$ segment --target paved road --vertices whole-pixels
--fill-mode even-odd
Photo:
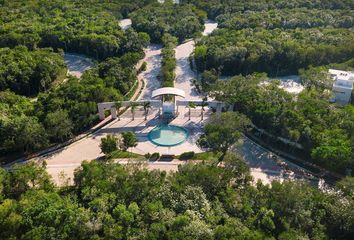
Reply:
[[[192,70],[190,66],[189,57],[193,52],[195,47],[195,43],[193,39],[177,46],[175,49],[177,62],[176,73],[175,87],[184,90],[186,94],[186,99],[201,100],[203,98],[196,90],[193,84],[192,85],[192,80],[196,78],[196,74]],[[213,32],[217,27],[217,23],[208,20],[205,24],[205,29],[203,35],[205,36]]]
[[[137,131],[139,137],[142,141],[134,151],[141,153],[148,152],[161,151],[157,147],[153,145],[147,140],[146,135],[153,125],[149,125],[150,122],[156,121],[153,114],[149,116],[148,122],[145,122],[142,116],[138,117],[133,123],[128,117],[120,121],[115,120],[95,133],[83,139],[55,152],[40,158],[37,160],[46,160],[48,170],[58,184],[63,183],[63,180],[59,177],[62,170],[67,176],[72,177],[73,171],[84,160],[98,159],[103,156],[99,148],[100,138],[108,134],[129,130]],[[249,140],[245,139],[243,144],[241,144],[234,150],[242,155],[251,168],[251,172],[254,178],[262,180],[265,183],[270,183],[273,179],[282,180],[289,178],[298,178],[294,174],[286,172],[275,163],[270,152]],[[200,99],[201,97],[195,90],[190,81],[195,77],[195,73],[191,70],[188,59],[194,48],[194,41],[189,41],[176,47],[177,68],[175,86],[186,91],[186,98],[195,99]],[[146,55],[145,60],[147,63],[147,70],[139,75],[145,82],[145,86],[139,99],[150,99],[151,91],[161,86],[156,76],[159,74],[161,62],[161,46],[157,45],[151,45],[145,51]],[[191,141],[179,148],[179,151],[193,150],[197,151],[195,142]],[[216,27],[216,23],[208,22],[205,29],[204,35],[211,33]],[[154,168],[165,169],[175,169],[177,164],[173,163],[168,167],[168,163],[162,167],[158,165],[151,166]],[[198,124],[199,118],[195,117],[191,124]],[[175,121],[183,121],[180,118]]]
[[[247,138],[244,138],[239,145],[234,148],[233,150],[242,156],[249,166],[251,171],[252,176],[257,180],[260,179],[264,183],[271,183],[271,181],[276,180],[282,181],[288,179],[292,180],[295,179],[305,179],[310,181],[314,185],[320,186],[324,182],[320,179],[314,178],[310,173],[310,172],[294,164],[293,164],[278,156]],[[278,165],[274,157],[282,161],[287,167]]]
[[[161,52],[162,46],[160,45],[151,45],[144,51],[145,53],[145,57],[143,61],[147,62],[147,70],[139,74],[138,78],[143,79],[144,83],[144,88],[139,98],[137,99],[142,100],[146,100],[151,99],[151,95],[152,91],[160,87],[160,81],[158,80],[158,76],[160,72],[161,66]]]
[[[274,180],[278,180],[282,181],[286,179],[303,179],[305,176],[301,173],[295,173],[286,169],[283,167],[279,166],[273,158],[273,154],[269,151],[248,139],[243,139],[241,144],[235,148],[235,151],[241,155],[250,167],[251,173],[255,180],[260,180],[264,183],[267,184]],[[194,99],[201,100],[202,96],[198,93],[192,83],[192,79],[196,78],[196,74],[191,70],[188,57],[194,50],[195,44],[194,40],[190,40],[176,47],[176,56],[177,62],[175,86],[177,88],[183,89],[186,93],[186,99]],[[208,20],[205,25],[205,29],[203,33],[204,36],[211,34],[217,27],[217,23]],[[319,180],[317,179],[312,180],[314,184],[319,184]]]
[[[176,57],[177,61],[176,74],[175,87],[179,89],[181,89],[185,91],[186,99],[197,100],[201,100],[202,96],[198,93],[192,83],[192,80],[196,78],[196,74],[194,73],[190,67],[189,58],[194,49],[194,44],[195,44],[193,40],[184,43],[176,47],[175,52],[176,50]]]

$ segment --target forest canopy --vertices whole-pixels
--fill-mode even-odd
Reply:
[[[323,192],[302,182],[273,182],[271,186],[260,184],[252,185],[248,169],[244,162],[234,155],[229,155],[225,157],[225,165],[221,167],[211,163],[187,164],[180,166],[178,172],[170,174],[156,170],[150,171],[139,166],[125,165],[102,161],[84,162],[75,172],[73,186],[55,187],[43,166],[32,163],[27,165],[17,165],[10,173],[0,168],[0,239],[124,239],[179,239],[198,240],[227,239],[279,239],[283,240],[294,239],[353,239],[354,220],[352,191],[348,188],[353,182],[353,178],[348,178],[340,184],[336,191]]]
[[[49,90],[55,80],[61,80],[66,74],[66,65],[65,67],[62,54],[55,53],[50,49],[37,49],[33,51],[29,51],[25,46],[18,46],[13,49],[5,48],[0,48],[0,91],[8,89],[20,95],[33,96],[37,95],[39,92]]]
[[[306,68],[311,65],[315,66],[328,64],[334,62],[343,62],[353,57],[354,53],[354,33],[352,28],[347,29],[323,28],[299,29],[285,30],[276,29],[272,30],[258,29],[243,29],[238,31],[227,29],[222,29],[218,30],[210,36],[201,38],[197,43],[194,55],[197,67],[200,72],[205,70],[214,68],[224,75],[247,74],[255,72],[265,72],[271,75],[285,75],[296,74],[300,68]]]
[[[251,11],[265,11],[277,9],[296,9],[300,8],[315,9],[353,9],[354,5],[353,1],[349,0],[289,0],[285,1],[283,0],[279,1],[275,0],[245,0],[241,1],[237,0],[180,0],[180,2],[185,3],[190,3],[207,12],[209,18],[214,19],[218,16],[222,14]]]
[[[260,28],[271,29],[280,28],[287,29],[304,28],[323,27],[325,26],[339,28],[349,28],[354,26],[354,12],[350,10],[329,10],[309,9],[303,8],[301,9],[287,9],[264,11],[249,11],[242,13],[229,14],[229,13],[219,15],[216,20],[221,28],[227,28],[237,30],[245,28]]]
[[[96,102],[122,100],[133,89],[137,80],[136,75],[135,65],[143,56],[143,50],[151,40],[146,33],[138,32],[131,28],[125,31],[120,28],[118,21],[129,13],[154,1],[88,1],[56,0],[52,1],[36,0],[34,1],[4,1],[0,3],[0,111],[0,155],[30,153],[67,140],[73,136],[89,128],[98,121]],[[84,54],[99,61],[96,67],[87,72],[79,79],[71,77],[66,78],[66,68],[64,64],[63,51]],[[34,97],[31,101],[19,95]]]
[[[137,36],[130,33],[126,34],[119,26],[118,19],[127,14],[123,12],[122,15],[119,11],[133,10],[148,3],[149,1],[123,1],[101,4],[101,1],[88,1],[56,0],[52,1],[40,0],[34,1],[7,1],[0,6],[0,47],[13,47],[19,45],[25,45],[30,49],[34,49],[38,47],[51,47],[55,49],[61,48],[65,51],[80,53],[99,59],[120,55],[130,51],[135,51],[134,46],[131,42],[139,42],[142,36]]]
[[[203,30],[203,20],[207,17],[204,12],[199,10],[192,5],[176,4],[169,3],[161,4],[157,3],[138,10],[130,14],[133,28],[138,31],[145,32],[149,34],[153,42],[161,42],[163,36],[167,33],[178,38],[179,42],[192,37]]]
[[[330,191],[322,191],[302,181],[275,181],[270,185],[253,182],[248,167],[241,157],[228,152],[229,147],[240,138],[245,128],[251,126],[265,134],[289,139],[288,152],[294,154],[298,153],[296,146],[301,145],[300,151],[306,159],[331,171],[343,174],[348,170],[354,170],[354,108],[352,104],[342,107],[331,103],[329,92],[332,82],[327,73],[329,67],[354,71],[353,13],[354,1],[347,0],[180,0],[181,4],[159,4],[154,0],[16,0],[12,1],[0,0],[0,157],[12,154],[28,154],[63,142],[93,126],[98,121],[97,102],[124,100],[137,84],[136,64],[143,56],[143,50],[151,40],[164,45],[161,75],[166,86],[173,86],[176,64],[174,48],[176,44],[190,38],[196,38],[194,58],[205,91],[212,97],[229,105],[236,113],[221,114],[207,125],[205,139],[211,149],[222,152],[222,165],[207,161],[181,165],[176,172],[148,171],[140,162],[130,165],[120,165],[107,160],[85,162],[74,172],[73,185],[56,186],[47,172],[45,162],[14,165],[11,170],[0,168],[0,239],[180,239],[193,240],[280,239],[354,239],[354,225],[353,177],[347,177]],[[55,85],[64,68],[62,55],[63,51],[85,54],[97,60],[97,65],[83,74],[81,78],[69,77]],[[271,81],[266,74],[271,75],[299,74],[305,90],[296,96],[281,89],[278,81]],[[200,36],[206,17],[219,21],[219,29],[206,38]],[[133,21],[132,28],[124,31],[119,27],[118,20],[130,16]],[[217,80],[221,74],[236,75],[227,81]],[[137,144],[134,134],[129,134],[134,140],[124,148]]]

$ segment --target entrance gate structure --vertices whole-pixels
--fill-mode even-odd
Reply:
[[[152,98],[156,98],[159,97],[161,98],[162,112],[162,117],[165,119],[169,119],[174,118],[178,116],[178,110],[176,106],[176,96],[180,97],[185,98],[185,93],[183,90],[175,88],[169,87],[163,87],[165,88],[160,88],[153,91],[152,94]]]
[[[213,109],[214,112],[221,112],[225,105],[223,102],[215,101],[192,100],[188,99],[180,100],[176,100],[176,96],[178,97],[185,98],[185,93],[183,90],[171,87],[163,87],[165,88],[160,88],[153,91],[151,98],[161,98],[158,100],[150,100],[128,101],[121,101],[119,102],[122,108],[128,108],[134,104],[137,106],[143,106],[147,102],[149,102],[151,107],[158,109],[161,117],[161,114],[164,119],[171,119],[176,118],[179,114],[179,107],[188,107],[189,103],[193,103],[197,106],[204,106]],[[112,119],[116,119],[118,116],[116,106],[117,102],[105,102],[101,103],[98,103],[98,113],[101,120],[105,119],[105,111],[110,109]]]

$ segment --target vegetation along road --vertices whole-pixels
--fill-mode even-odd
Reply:
[[[292,239],[354,239],[354,145],[354,105],[349,98],[343,104],[336,100],[340,93],[332,91],[333,85],[341,79],[352,89],[350,76],[354,70],[354,5],[352,0],[328,0],[320,1],[298,0],[181,0],[177,1],[137,0],[58,0],[0,1],[0,164],[0,239],[148,239],[185,240]],[[189,134],[183,143],[174,147],[162,147],[149,142],[148,133],[162,121],[156,117],[159,111],[148,106],[132,106],[117,119],[109,121],[103,127],[81,139],[23,164],[9,164],[14,160],[67,142],[91,129],[100,122],[97,113],[97,103],[132,99],[150,100],[152,91],[159,87],[175,87],[183,89],[188,99],[201,100],[205,97],[225,103],[221,113],[216,114],[202,101],[180,106],[180,114],[170,123],[186,128]],[[334,174],[339,178],[328,188],[299,165]],[[298,160],[296,165],[276,156],[273,151]],[[336,77],[331,69],[343,71]],[[169,159],[167,155],[174,155],[175,159]]]

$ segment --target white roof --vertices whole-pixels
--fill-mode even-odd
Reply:
[[[171,87],[163,87],[165,88],[160,88],[153,91],[152,92],[152,98],[154,98],[158,96],[165,95],[174,95],[179,96],[185,98],[185,92],[183,90]]]
[[[353,81],[354,79],[354,74],[353,72],[337,70],[335,69],[329,69],[329,73],[333,75],[335,75],[335,76],[338,80],[349,81]]]

